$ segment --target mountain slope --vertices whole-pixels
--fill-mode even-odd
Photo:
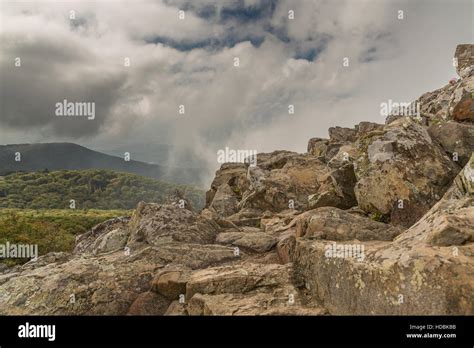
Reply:
[[[104,169],[130,173],[152,178],[159,179],[181,183],[199,183],[199,170],[192,168],[173,168],[131,160],[126,161],[122,158],[104,154],[73,143],[40,143],[38,144],[27,144],[5,145],[0,146],[0,175],[5,175],[10,173],[22,171],[27,172],[40,171],[46,169],[51,171],[58,170]],[[21,153],[21,158],[20,162],[15,160],[16,153]]]
[[[169,183],[132,174],[101,170],[91,170],[73,171],[65,170],[52,172],[14,173],[0,178],[0,208],[47,209],[70,209],[70,199],[75,200],[75,208],[80,209],[133,209],[141,201],[165,203],[177,191],[184,193],[184,197],[189,200],[192,206],[199,209],[204,205],[204,192],[188,186]]]

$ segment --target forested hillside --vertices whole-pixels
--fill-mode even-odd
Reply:
[[[204,193],[190,186],[167,183],[161,181],[132,174],[103,170],[65,170],[52,172],[46,171],[27,173],[14,173],[0,178],[0,208],[59,209],[69,209],[71,200],[75,200],[75,209],[134,209],[139,201],[163,203],[167,197],[175,195],[177,191],[188,199],[194,208],[200,209],[204,204]]]

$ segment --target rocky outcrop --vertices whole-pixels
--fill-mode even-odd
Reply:
[[[454,84],[448,84],[442,88],[438,89],[434,91],[423,94],[415,103],[418,103],[420,107],[420,113],[422,117],[425,117],[431,120],[441,121],[448,120],[450,116],[449,108],[450,104],[451,98],[456,87]]]
[[[311,211],[300,217],[296,223],[296,237],[312,238],[339,241],[351,240],[356,239],[360,241],[373,240],[385,240],[390,241],[394,239],[397,235],[401,233],[401,229],[379,222],[368,219],[337,208],[323,207]]]
[[[218,171],[208,194],[208,201],[207,208],[229,219],[234,222],[230,216],[237,215],[240,222],[244,214],[250,210],[255,218],[267,211],[275,213],[288,209],[304,210],[311,207],[330,205],[343,208],[348,208],[356,204],[353,188],[355,179],[352,166],[344,166],[333,168],[329,167],[322,158],[308,154],[300,154],[284,151],[279,151],[269,154],[258,154],[257,159],[257,165],[253,167],[247,165],[245,178],[243,174],[244,165],[229,167],[225,165]],[[338,139],[343,136],[338,134]],[[349,164],[346,159],[344,164]]]
[[[325,156],[326,154],[329,141],[328,139],[316,138],[311,138],[308,142],[307,151],[308,153],[317,157]]]
[[[474,73],[474,49],[472,44],[461,44],[457,46],[455,53],[455,57],[457,61],[456,71],[461,78],[466,78],[470,76]]]
[[[472,92],[474,92],[474,65],[473,63],[472,44],[457,45],[455,53],[456,70],[461,79],[453,78],[447,85],[434,91],[428,92],[423,95],[413,103],[420,106],[420,116],[430,122],[441,122],[453,119],[457,121],[473,122],[474,118],[474,105]],[[387,124],[398,118],[391,115],[387,119]]]
[[[151,283],[158,271],[174,266],[193,270],[239,259],[233,248],[212,244],[203,244],[208,240],[213,244],[217,230],[212,222],[186,209],[182,209],[177,206],[139,203],[135,213],[129,222],[125,219],[114,219],[98,226],[78,240],[74,256],[46,255],[0,276],[0,314],[164,314],[172,300],[162,296],[157,297],[148,293],[152,289]],[[91,242],[93,234],[99,242],[118,229],[126,233],[126,244],[108,244],[117,246],[114,250],[93,247],[102,244]],[[159,300],[159,304],[151,306],[150,301]],[[150,308],[161,309],[152,313]]]
[[[20,266],[0,268],[0,314],[224,315],[427,314],[474,315],[474,126],[472,122],[472,45],[460,45],[457,50],[459,80],[452,81],[449,85],[419,97],[421,117],[390,115],[384,124],[361,122],[353,128],[330,128],[328,139],[310,138],[307,154],[286,151],[258,154],[256,166],[243,163],[228,163],[221,166],[206,195],[206,208],[198,214],[187,204],[177,204],[178,195],[169,204],[139,203],[132,216],[109,220],[78,236],[73,253],[50,253]]]
[[[362,242],[358,240],[346,241],[342,244],[337,245],[316,236],[317,240],[302,238],[297,239],[293,259],[298,278],[306,284],[306,288],[332,313],[337,314],[470,314],[474,314],[474,247],[472,231],[474,212],[473,179],[474,155],[443,198],[416,224],[401,234],[392,242]]]

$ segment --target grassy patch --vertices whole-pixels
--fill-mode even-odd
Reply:
[[[38,255],[43,255],[49,252],[58,251],[72,251],[76,235],[84,233],[97,224],[112,218],[119,216],[129,216],[133,212],[129,210],[62,210],[58,209],[46,210],[20,209],[0,209],[0,244],[4,244],[8,241],[11,244],[38,244]],[[28,261],[19,259],[1,260],[9,265]]]

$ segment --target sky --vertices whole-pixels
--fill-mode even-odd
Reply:
[[[352,127],[362,121],[385,122],[379,104],[389,101],[410,102],[426,92],[442,87],[456,74],[452,61],[456,44],[473,42],[473,6],[471,0],[409,0],[405,1],[353,0],[191,0],[131,1],[0,1],[0,143],[73,142],[95,149],[129,149],[150,148],[145,158],[152,163],[161,161],[155,145],[173,146],[169,161],[179,163],[183,152],[214,172],[218,167],[216,152],[221,149],[250,149],[264,152],[285,149],[304,153],[310,137],[327,137],[327,129],[332,126]],[[55,104],[64,101],[95,103],[96,118],[55,116]],[[294,113],[289,113],[289,105],[293,105]]]

